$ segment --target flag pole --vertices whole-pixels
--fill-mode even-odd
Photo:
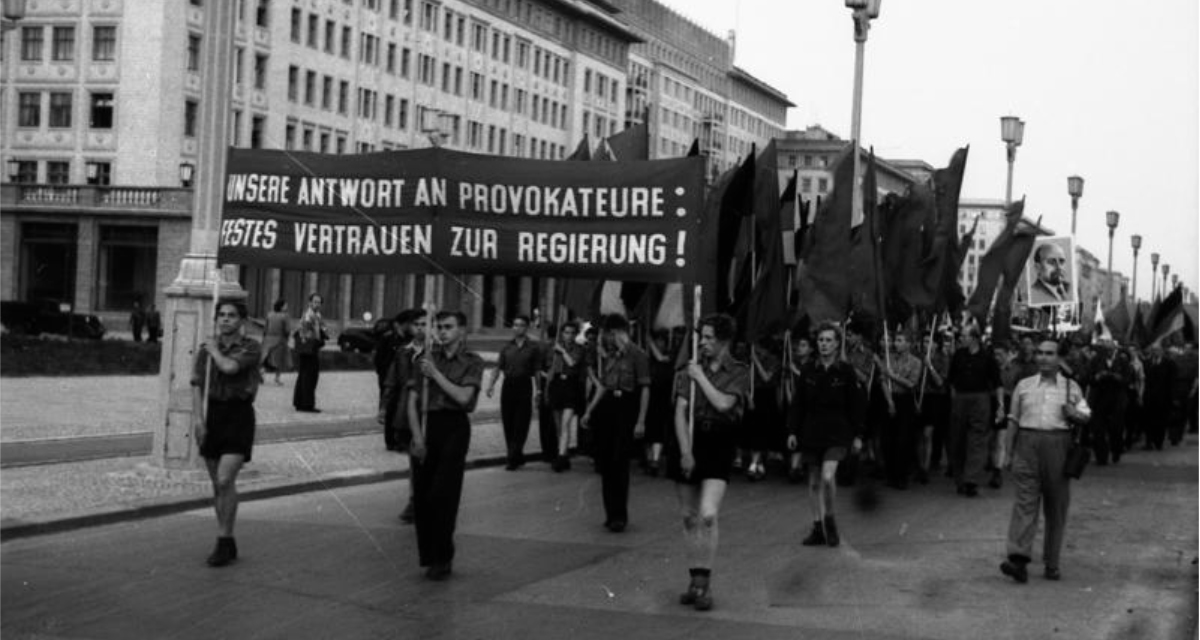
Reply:
[[[423,358],[432,358],[433,334],[435,330],[435,305],[433,294],[435,275],[425,274],[424,279],[423,306],[426,312],[426,329],[424,339],[424,349]],[[423,438],[428,436],[427,432],[429,408],[429,378],[426,374],[422,378],[421,400],[422,404],[421,421],[421,431]]]
[[[689,400],[688,432],[689,436],[689,446],[693,444],[695,415],[696,383],[694,379],[690,383]],[[698,326],[701,310],[702,285],[695,285],[693,292],[693,323]],[[692,352],[691,363],[698,363],[699,334],[693,326],[692,337]]]
[[[211,318],[211,338],[216,345],[217,336],[218,332],[216,322],[216,313],[218,309],[220,282],[221,271],[219,265],[213,269],[213,288],[212,292],[213,312]],[[206,425],[208,407],[211,388],[211,373],[213,365],[213,359],[210,354],[206,361],[203,399],[204,399],[202,410],[206,413],[203,417]],[[202,443],[196,443],[198,447]]]
[[[923,365],[922,371],[920,387],[918,393],[916,402],[917,412],[921,410],[927,382],[928,367]],[[933,348],[935,331],[937,326],[937,313],[931,321],[930,334],[930,339],[923,364],[926,365],[930,360]]]

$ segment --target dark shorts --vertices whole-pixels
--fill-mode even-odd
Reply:
[[[572,377],[565,378],[560,375],[555,375],[549,381],[547,391],[547,400],[550,408],[556,411],[571,409],[581,413],[583,407],[583,383],[577,379]]]
[[[206,422],[206,435],[200,446],[200,455],[207,459],[217,459],[226,454],[242,454],[246,462],[250,462],[255,433],[255,414],[252,402],[247,400],[227,401],[209,400]]]
[[[697,420],[693,432],[693,455],[696,465],[688,478],[683,476],[681,466],[681,456],[678,445],[673,446],[668,459],[667,473],[669,478],[682,483],[699,484],[706,479],[716,479],[728,482],[730,477],[739,437],[737,424],[726,424]]]
[[[847,448],[835,446],[820,450],[801,450],[801,457],[802,463],[806,464],[813,465],[828,461],[840,461],[844,460],[847,454]]]

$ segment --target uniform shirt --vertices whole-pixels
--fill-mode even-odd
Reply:
[[[708,362],[704,364],[704,373],[715,388],[723,393],[735,396],[735,404],[730,411],[722,413],[713,406],[701,389],[697,387],[695,397],[696,401],[694,415],[696,422],[707,421],[726,423],[734,423],[740,420],[746,407],[750,384],[750,367],[737,361],[730,355],[726,353],[724,357],[718,358],[715,371]],[[674,389],[674,397],[690,401],[692,380],[684,369],[675,374]]]
[[[414,340],[407,345],[398,348],[386,375],[381,392],[380,411],[385,412],[393,406],[397,409],[395,417],[396,422],[400,427],[407,426],[407,410],[406,405],[409,382],[418,369],[418,359],[423,350],[423,344]]]
[[[532,378],[542,367],[542,349],[540,345],[527,338],[520,344],[515,338],[503,347],[500,353],[497,365],[498,370],[508,379]]]
[[[1061,375],[1056,374],[1053,380],[1046,380],[1039,374],[1019,381],[1014,390],[1010,416],[1015,419],[1020,428],[1048,431],[1069,430],[1071,426],[1063,415],[1063,407],[1068,404],[1074,405],[1082,399],[1082,392],[1077,383]]]
[[[997,362],[990,352],[982,348],[974,355],[965,347],[956,352],[951,360],[948,382],[952,389],[960,393],[989,393],[1002,386]]]
[[[581,379],[587,365],[585,352],[581,346],[573,342],[562,346],[574,362],[573,366],[568,364],[562,354],[558,353],[551,344],[547,357],[549,361],[549,370],[552,377],[564,376],[568,378]]]
[[[645,351],[635,344],[630,343],[623,351],[617,351],[607,355],[604,360],[601,378],[601,384],[610,391],[618,391],[624,393],[632,392],[638,387],[648,387],[651,383],[649,367],[649,358]]]
[[[926,374],[926,394],[943,395],[947,392],[947,380],[949,372],[950,361],[950,357],[939,348],[936,348],[930,355],[929,359],[933,369],[941,380],[940,384],[938,384],[931,372]]]
[[[911,353],[901,355],[893,355],[891,363],[892,373],[908,382],[911,386],[907,390],[898,385],[892,385],[893,394],[907,394],[914,393],[920,383],[920,377],[922,366],[921,360]]]
[[[797,394],[795,400],[797,410],[792,412],[794,423],[789,425],[791,434],[798,436],[800,449],[811,450],[849,446],[854,437],[864,432],[866,409],[865,390],[859,382],[853,366],[845,361],[836,361],[827,367],[818,360],[805,365],[798,381]]]
[[[444,349],[435,346],[431,355],[434,366],[455,385],[466,387],[472,387],[475,391],[468,405],[461,405],[445,393],[437,383],[431,380],[428,386],[429,411],[453,411],[468,413],[474,411],[482,382],[484,360],[477,354],[460,347],[453,357],[448,357]],[[410,391],[417,394],[418,410],[422,408],[420,395],[425,377],[419,366],[415,366],[413,374],[408,383]]]
[[[218,401],[241,400],[254,401],[260,380],[259,366],[261,359],[261,346],[258,341],[245,336],[240,336],[230,344],[217,341],[219,352],[224,356],[234,359],[239,365],[238,371],[233,374],[222,373],[215,364],[211,367],[209,380],[208,399]],[[191,385],[202,387],[210,356],[203,343],[195,356]]]

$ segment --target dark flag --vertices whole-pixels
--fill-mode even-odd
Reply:
[[[637,124],[607,138],[608,151],[619,161],[649,160],[649,144],[648,127],[644,119],[641,124]]]
[[[698,138],[695,138],[688,151],[686,155],[688,157],[694,157],[700,155],[700,149],[699,142]]]
[[[566,158],[566,160],[575,161],[589,161],[592,159],[589,139],[587,134],[585,133],[583,138],[572,154]]]
[[[717,232],[712,240],[716,245],[716,269],[712,275],[714,279],[713,286],[705,290],[713,291],[713,296],[704,295],[706,310],[710,301],[718,308],[727,308],[731,301],[730,271],[734,264],[735,249],[738,245],[741,228],[745,218],[753,213],[755,167],[756,163],[755,153],[753,149],[740,166],[728,174],[728,181],[718,180],[719,184],[723,182],[723,189],[714,189],[710,196],[716,207]]]
[[[1184,329],[1191,324],[1190,319],[1183,309],[1181,288],[1177,287],[1164,298],[1151,317],[1149,344],[1159,343],[1165,338],[1176,332]],[[1194,327],[1191,332],[1194,336]]]
[[[806,315],[813,326],[825,321],[844,321],[849,307],[850,275],[847,268],[851,247],[851,190],[853,186],[853,145],[849,143],[835,162],[833,191],[819,204],[812,228],[808,230],[797,272],[802,308],[799,314]]]
[[[1127,338],[1130,343],[1140,347],[1145,347],[1149,341],[1149,332],[1147,326],[1142,304],[1137,304],[1135,308],[1131,326]]]
[[[993,319],[993,341],[997,343],[1007,341],[1011,336],[1012,299],[1021,274],[1032,250],[1040,225],[1040,218],[1038,224],[1032,227],[1023,223],[1019,223],[1004,259],[1001,283],[997,291]]]
[[[753,343],[781,332],[787,328],[788,321],[787,302],[787,266],[784,261],[782,222],[784,216],[794,216],[795,180],[791,180],[784,194],[775,198],[775,215],[764,216],[760,224],[767,227],[760,236],[764,238],[765,245],[758,248],[758,275],[746,305],[748,312],[745,322],[745,337],[747,341]],[[775,180],[770,180],[769,188],[774,188]]]
[[[866,163],[862,188],[863,224],[852,232],[852,245],[848,268],[852,274],[852,286],[850,292],[850,308],[857,318],[863,316],[883,321],[885,308],[883,299],[886,283],[881,271],[880,222],[877,210],[877,189],[874,153],[873,149]]]
[[[1126,298],[1122,296],[1121,300],[1105,314],[1104,319],[1114,339],[1120,341],[1124,341],[1130,333],[1132,322],[1129,311],[1129,304]]]
[[[573,278],[565,278],[561,280],[563,289],[562,298],[562,304],[572,313],[576,316],[594,320],[598,318],[600,306],[600,298],[603,286],[603,280],[588,280]]]
[[[1017,243],[1017,230],[1022,218],[1024,207],[1024,199],[1011,204],[1006,213],[1006,225],[980,261],[977,284],[968,303],[968,309],[982,330],[986,327],[995,294],[1002,278],[1010,266],[1010,259],[1020,252],[1024,243]],[[1027,257],[1028,248],[1024,250]]]
[[[614,162],[618,159],[607,141],[602,139],[598,145],[592,156],[592,161]]]

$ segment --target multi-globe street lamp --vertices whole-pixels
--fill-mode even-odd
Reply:
[[[1153,302],[1157,295],[1157,290],[1158,266],[1160,258],[1160,254],[1156,252],[1151,254],[1152,272],[1152,278],[1151,285],[1152,283],[1151,301]]]
[[[1142,237],[1136,234],[1131,236],[1131,246],[1133,250],[1133,260],[1131,296],[1136,309],[1137,301],[1137,277],[1138,255],[1142,242]]]
[[[1109,235],[1108,258],[1107,267],[1108,273],[1105,292],[1105,300],[1107,304],[1111,305],[1112,301],[1112,286],[1114,278],[1112,269],[1113,247],[1113,240],[1115,232],[1119,222],[1119,212],[1111,210],[1106,213],[1106,223],[1109,230]]]
[[[1083,193],[1084,180],[1081,176],[1068,176],[1068,191],[1071,198],[1072,213],[1071,230],[1071,235],[1074,237],[1076,233],[1076,223],[1078,202]]]
[[[1006,143],[1007,157],[1008,164],[1006,194],[1005,202],[1006,206],[1011,205],[1012,197],[1013,170],[1016,156],[1016,151],[1023,141],[1023,134],[1025,123],[1016,116],[1002,116],[1001,121],[1001,127],[1002,141]]]

